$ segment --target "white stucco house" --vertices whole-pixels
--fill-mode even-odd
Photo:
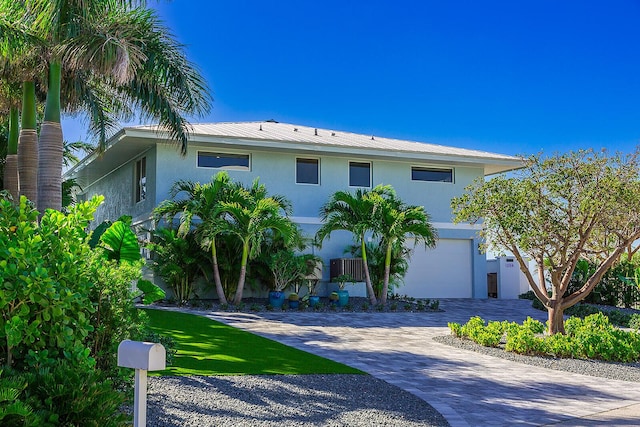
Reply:
[[[404,202],[424,206],[439,234],[439,242],[435,249],[416,248],[413,253],[404,286],[397,290],[400,294],[429,298],[487,298],[487,262],[484,254],[480,252],[476,226],[452,223],[451,199],[462,194],[465,187],[476,178],[519,168],[522,164],[520,159],[512,156],[452,147],[267,121],[256,122],[195,124],[190,135],[188,155],[182,157],[173,143],[151,126],[126,127],[111,138],[104,153],[90,155],[65,173],[65,178],[75,178],[82,189],[81,198],[103,193],[105,201],[96,214],[96,221],[115,219],[124,214],[132,215],[135,224],[151,227],[151,212],[156,205],[169,197],[170,186],[179,179],[207,182],[220,170],[227,170],[233,179],[248,183],[259,177],[270,193],[286,196],[293,204],[293,219],[311,237],[320,225],[319,209],[335,191],[361,187],[371,188],[380,183],[392,185]],[[331,236],[316,253],[326,260],[343,257],[346,246],[352,243],[351,233],[340,232]],[[329,280],[327,267],[324,273],[324,281]]]

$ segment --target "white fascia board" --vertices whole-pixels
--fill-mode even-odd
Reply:
[[[450,222],[433,222],[432,226],[437,229],[465,230],[472,230],[477,231],[482,229],[482,225],[480,224],[459,223],[457,224]],[[322,225],[322,220],[318,217],[311,217],[293,216],[289,218],[294,222],[299,224],[318,225]]]

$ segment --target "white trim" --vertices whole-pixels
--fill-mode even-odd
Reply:
[[[300,224],[322,225],[322,220],[318,217],[307,217],[297,216],[293,216],[289,218],[292,220],[290,221]]]
[[[208,148],[210,149],[200,149],[196,150],[195,165],[197,169],[209,169],[222,170],[245,171],[252,171],[252,156],[250,152],[223,150],[214,149]],[[199,166],[200,153],[214,155],[218,154],[235,156],[238,158],[241,156],[246,156],[248,161],[248,167],[240,166],[227,166],[219,167],[203,166]]]
[[[312,156],[295,156],[294,175],[294,183],[297,185],[302,185],[321,186],[321,161],[320,157]],[[317,160],[317,183],[298,182],[297,170],[298,160]]]
[[[455,224],[451,222],[433,222],[432,224],[434,228],[441,229],[468,230],[482,230],[482,224],[475,224],[463,223]],[[300,224],[321,225],[322,223],[321,219],[318,217],[293,216],[289,218],[294,222]]]
[[[423,182],[443,184],[455,184],[455,168],[448,166],[440,166],[422,165],[412,164],[410,167],[410,174],[409,176],[410,182]],[[446,171],[451,171],[451,182],[443,181],[427,180],[413,179],[413,172],[414,168],[419,169],[437,171],[435,170]]]
[[[362,160],[353,160],[349,159],[347,163],[347,179],[349,188],[372,188],[373,176],[373,170],[372,161]],[[369,164],[369,185],[365,186],[351,185],[350,179],[351,163]]]
[[[436,228],[440,229],[473,230],[482,230],[482,224],[478,224],[460,223],[456,224],[451,222],[433,222],[432,225]]]

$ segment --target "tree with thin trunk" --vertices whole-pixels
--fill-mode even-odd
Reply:
[[[456,222],[483,222],[483,235],[491,248],[513,253],[536,296],[548,310],[548,333],[564,333],[563,311],[584,299],[632,242],[640,238],[640,174],[639,151],[629,155],[610,155],[605,151],[581,150],[549,157],[532,156],[524,160],[524,167],[513,176],[499,176],[487,181],[479,180],[469,187],[464,195],[451,201]],[[576,267],[581,259],[589,259],[596,263],[595,270],[580,289],[568,295],[567,290]],[[538,266],[537,282],[528,267],[528,258],[534,260]],[[551,296],[546,290],[547,279],[551,287]]]
[[[226,222],[222,231],[227,234],[236,236],[242,242],[242,251],[239,280],[233,302],[236,305],[241,303],[244,289],[248,261],[255,258],[260,253],[262,241],[267,237],[268,233],[278,233],[288,245],[293,237],[297,234],[297,227],[287,216],[291,209],[290,203],[281,196],[268,196],[264,185],[255,180],[250,188],[246,188],[239,183],[235,184],[231,201],[221,203],[222,209],[226,214]]]
[[[385,250],[385,255],[383,285],[380,300],[382,304],[386,303],[389,285],[393,247],[403,247],[408,237],[413,238],[414,246],[423,243],[425,248],[435,248],[437,240],[437,232],[430,222],[430,218],[423,206],[405,204],[397,196],[393,188],[384,192],[377,191],[375,187],[366,197],[373,199],[373,204],[377,206],[375,219],[377,226],[376,235],[381,238],[381,242]]]
[[[195,234],[203,249],[210,252],[216,291],[221,304],[228,304],[222,285],[218,263],[216,239],[225,227],[224,211],[222,209],[222,202],[229,200],[229,193],[232,189],[231,181],[227,172],[223,171],[215,175],[210,183],[204,184],[188,181],[179,181],[173,184],[170,193],[173,200],[166,200],[160,203],[154,210],[154,216],[156,220],[164,219],[170,226],[176,216],[179,215],[180,224],[178,230],[178,236],[183,238],[195,227]],[[187,195],[185,199],[175,200],[181,194]]]
[[[375,200],[369,196],[369,190],[357,189],[355,194],[343,191],[336,191],[320,209],[320,216],[323,224],[316,233],[316,242],[320,247],[324,240],[330,238],[331,233],[338,230],[344,230],[353,233],[357,243],[361,246],[361,255],[363,260],[366,286],[368,295],[372,306],[378,303],[371,281],[367,258],[366,243],[366,234],[375,232],[378,226],[374,218],[377,208]],[[374,190],[378,193],[383,194],[391,190],[390,186],[377,186]]]

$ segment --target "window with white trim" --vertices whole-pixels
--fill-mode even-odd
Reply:
[[[453,183],[453,169],[449,168],[416,167],[411,167],[411,179],[414,181],[441,182],[449,183]]]
[[[197,167],[237,170],[250,170],[250,158],[249,154],[223,153],[198,151],[197,156]]]
[[[315,158],[296,158],[296,184],[319,184],[320,171],[319,166],[319,159]]]
[[[136,161],[135,168],[134,180],[135,190],[135,202],[137,203],[142,201],[146,199],[146,156]]]
[[[363,162],[349,161],[349,186],[354,187],[364,187],[368,188],[371,187],[371,162]]]

